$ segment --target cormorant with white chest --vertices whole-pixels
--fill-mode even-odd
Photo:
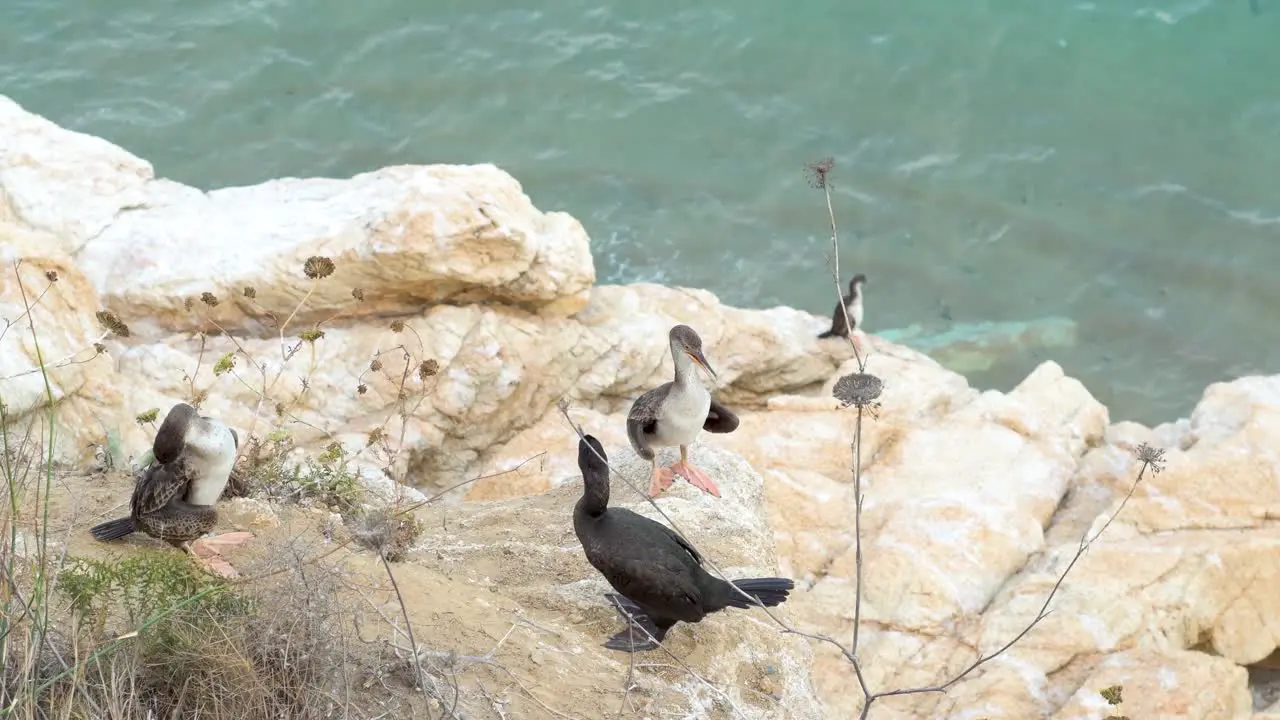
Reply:
[[[150,536],[167,542],[190,553],[200,562],[205,561],[192,545],[215,526],[217,521],[216,504],[226,486],[238,448],[238,437],[234,430],[218,420],[202,415],[188,403],[178,403],[169,412],[157,431],[153,444],[154,461],[137,480],[130,502],[130,515],[96,525],[89,532],[99,541],[117,540],[140,530]],[[231,544],[249,538],[251,533],[229,533],[219,538],[218,544]],[[223,561],[207,564],[224,574],[234,571]],[[207,545],[204,549],[212,557],[220,553]]]
[[[688,325],[675,325],[669,332],[669,345],[675,368],[675,379],[646,392],[633,403],[627,418],[627,432],[631,445],[638,455],[651,463],[652,475],[649,493],[653,498],[671,485],[676,475],[684,476],[691,484],[716,497],[720,496],[718,488],[709,475],[688,461],[688,448],[702,430],[714,433],[730,433],[739,426],[739,417],[713,398],[696,371],[701,367],[714,379],[715,373],[702,352],[702,340]],[[680,447],[680,460],[665,469],[657,467],[654,447]]]

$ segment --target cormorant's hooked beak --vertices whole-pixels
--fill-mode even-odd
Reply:
[[[693,360],[695,364],[701,367],[708,372],[713,379],[717,379],[717,374],[711,367],[702,352],[696,349],[686,348],[685,353]]]

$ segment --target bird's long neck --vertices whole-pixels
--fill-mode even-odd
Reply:
[[[606,471],[605,475],[601,476],[590,473],[584,474],[584,491],[576,506],[577,513],[594,518],[603,515],[607,509],[610,495],[609,479]]]
[[[673,343],[671,349],[675,370],[675,384],[682,389],[701,387],[701,380],[698,375],[697,367],[688,355],[677,344]]]

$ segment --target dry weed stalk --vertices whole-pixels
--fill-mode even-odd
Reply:
[[[112,335],[128,336],[129,329],[108,311],[100,311],[97,316],[104,329],[100,335],[82,347],[57,360],[47,361],[42,357],[35,367],[0,378],[0,383],[39,373],[47,376],[49,372],[70,366],[85,364],[92,361],[106,351],[102,341]],[[45,286],[32,298],[21,275],[22,258],[13,261],[12,270],[25,309],[15,318],[0,318],[0,343],[4,339],[9,330],[25,320],[34,343],[38,344],[35,334],[33,313],[59,281],[58,272],[51,270],[44,272]],[[90,351],[92,355],[85,357],[79,356]]]
[[[20,259],[13,262],[13,274],[24,310],[15,320],[6,319],[0,342],[10,328],[25,320],[43,384],[44,412],[33,418],[19,441],[12,434],[13,420],[2,392],[0,396],[0,472],[5,480],[8,501],[0,521],[4,539],[0,540],[0,564],[3,568],[0,593],[0,713],[8,714],[23,701],[35,701],[35,681],[51,666],[46,662],[51,656],[66,673],[73,670],[57,646],[49,608],[57,580],[56,568],[65,560],[65,552],[55,561],[49,547],[49,507],[53,484],[53,460],[57,434],[54,419],[56,404],[49,372],[76,363],[76,352],[51,364],[45,361],[33,312],[58,279],[56,271],[45,272],[46,287],[33,298],[23,281]],[[22,547],[19,551],[19,528],[21,512],[31,492],[31,504],[41,511],[33,544],[22,534]],[[31,593],[25,597],[18,577],[30,575]],[[101,714],[101,708],[88,695],[84,695],[84,703]],[[27,633],[23,644],[16,633],[25,620]],[[38,442],[33,432],[38,419],[42,424]],[[103,351],[99,341],[94,341],[95,357]]]
[[[352,716],[351,683],[345,683],[342,698],[318,686],[319,676],[282,675],[263,666],[299,669],[303,658],[347,670],[346,660],[333,664],[330,654],[308,643],[346,624],[332,613],[305,631],[273,634],[288,638],[287,648],[274,650],[251,644],[273,635],[230,620],[215,621],[192,614],[213,595],[228,590],[260,596],[282,586],[299,589],[300,597],[278,598],[271,605],[312,609],[272,617],[296,623],[315,615],[316,586],[305,577],[337,551],[355,542],[377,550],[406,621],[409,616],[391,567],[422,531],[412,512],[469,483],[515,471],[542,456],[542,452],[509,470],[463,481],[423,501],[406,506],[398,499],[390,507],[360,508],[349,519],[358,526],[348,539],[310,557],[295,556],[293,561],[191,593],[126,626],[133,629],[100,642],[85,635],[94,625],[72,621],[65,631],[52,625],[51,595],[68,559],[49,552],[48,535],[56,408],[48,373],[60,367],[83,362],[76,354],[52,363],[44,361],[32,311],[57,279],[53,272],[46,275],[49,285],[32,299],[22,280],[19,261],[13,265],[26,307],[17,319],[4,319],[0,338],[25,319],[39,360],[37,369],[13,377],[40,372],[45,380],[44,412],[32,417],[24,436],[15,435],[13,417],[0,393],[0,463],[9,496],[0,519],[0,678],[0,715],[27,720],[74,716],[124,718],[151,715],[165,697],[161,716],[292,717]],[[336,313],[287,341],[285,332],[322,280],[333,273],[333,263],[325,258],[310,258],[303,268],[312,286],[288,317],[275,323],[281,347],[280,366],[273,368],[254,359],[242,342],[211,318],[205,318],[212,331],[201,331],[195,366],[184,380],[194,404],[206,400],[210,387],[199,382],[210,338],[222,335],[234,348],[212,365],[214,380],[229,373],[258,399],[249,438],[269,403],[277,409],[273,432],[287,421],[303,422],[292,412],[305,399],[316,364],[315,343],[325,338],[322,325],[341,315]],[[395,390],[396,400],[363,452],[380,453],[390,467],[404,444],[406,423],[433,390],[439,366],[433,358],[418,359],[405,343],[374,354],[369,371],[381,371]],[[159,632],[170,638],[186,635],[201,651],[170,653],[170,662],[149,666],[141,662],[141,642]],[[308,347],[310,360],[301,377],[302,391],[277,400],[273,397],[291,360]],[[445,708],[459,700],[456,684],[451,702],[444,687],[416,659],[427,655],[413,638],[419,685]],[[99,341],[109,335],[130,336],[128,326],[110,311],[96,313],[105,333],[92,344],[96,355],[106,351]],[[25,507],[43,508],[34,539],[19,533],[19,511]],[[392,333],[411,332],[420,354],[427,350],[417,331],[396,320]],[[155,425],[159,408],[137,414],[139,425]],[[259,383],[237,370],[237,357],[257,371]],[[214,308],[221,301],[206,291],[198,301],[203,307]],[[396,416],[402,419],[398,443],[386,429]],[[397,352],[405,365],[392,368],[384,355]],[[332,458],[345,464],[353,459],[339,450]],[[276,656],[289,650],[305,652],[305,657]],[[259,670],[252,676],[235,675],[250,666]],[[364,291],[355,288],[351,297],[362,302]],[[144,695],[153,699],[147,708],[137,704]],[[304,703],[313,701],[328,705],[328,711]],[[244,296],[251,301],[257,293],[246,287]],[[364,377],[357,392],[364,395]],[[253,445],[242,442],[242,453]]]
[[[1048,616],[1050,604],[1077,563],[1123,510],[1149,469],[1158,474],[1163,466],[1166,451],[1143,444],[1135,451],[1140,466],[1135,478],[1121,501],[1096,533],[1085,532],[1073,557],[1056,580],[1035,617],[1018,633],[995,651],[982,655],[944,682],[928,686],[883,690],[874,690],[868,685],[858,653],[860,635],[863,580],[862,524],[863,498],[861,471],[862,433],[864,420],[877,416],[884,381],[866,371],[868,359],[862,356],[851,332],[848,337],[858,368],[857,372],[839,378],[832,391],[844,408],[856,408],[855,434],[850,444],[851,472],[854,488],[855,580],[854,619],[850,643],[846,645],[828,635],[801,631],[779,618],[773,611],[730,583],[739,594],[758,607],[786,634],[791,634],[834,647],[849,662],[864,698],[859,720],[867,720],[876,701],[891,697],[945,692],[987,663],[1008,651]],[[835,161],[828,158],[808,165],[812,186],[823,190],[827,206],[832,245],[828,260],[839,304],[843,308],[838,262],[838,234],[831,196],[831,176]],[[695,547],[691,537],[635,482],[611,466],[605,458],[596,453],[600,460],[635,493],[649,503],[665,521]],[[586,433],[569,417],[567,400],[563,400],[557,405],[561,414],[581,440]],[[706,552],[697,549],[715,574],[726,581],[730,580]],[[676,658],[693,677],[710,687],[727,701],[727,694],[698,675]],[[635,626],[628,618],[628,623],[649,635],[643,627]],[[742,714],[729,702],[730,709]]]

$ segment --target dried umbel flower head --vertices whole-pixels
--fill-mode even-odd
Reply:
[[[190,297],[185,297],[183,303],[185,310],[190,311],[194,308],[194,300]]]
[[[213,293],[209,292],[203,292],[200,297],[201,302],[211,307],[216,307],[219,303],[219,301]]]
[[[245,286],[242,290],[243,296],[250,299],[256,299],[256,289],[251,286]]]
[[[398,333],[403,331],[404,327],[404,322],[400,320],[395,320],[390,323],[390,328],[392,332]]]
[[[1135,450],[1135,454],[1140,461],[1146,466],[1150,467],[1155,474],[1159,474],[1164,468],[1166,452],[1163,448],[1157,448],[1143,442]]]
[[[354,288],[351,290],[351,294],[354,299],[358,301],[363,301],[365,297],[363,289],[359,288]]]
[[[429,359],[422,362],[419,367],[418,374],[420,379],[424,380],[437,374],[439,370],[439,363],[434,359]]]
[[[331,275],[335,270],[335,265],[329,258],[322,256],[311,256],[305,260],[303,270],[306,277],[313,279],[322,279]]]
[[[59,280],[58,274],[56,270],[50,270],[45,272],[45,276],[47,280],[51,283],[55,283]]]
[[[130,333],[128,326],[113,313],[107,310],[97,311],[95,316],[99,323],[107,330],[113,334],[122,337],[128,337]]]
[[[832,393],[835,398],[841,401],[843,407],[856,406],[862,408],[874,406],[883,389],[883,382],[876,376],[862,372],[846,375],[838,379],[833,388]]]
[[[376,427],[367,433],[367,446],[372,446],[384,440],[385,438],[385,434],[382,427]]]
[[[363,395],[367,393],[368,389],[367,385],[361,382],[357,387],[357,395]]]
[[[369,369],[374,372],[380,371],[384,367],[380,359],[375,358],[370,362]]]
[[[102,354],[107,352],[107,348],[103,343],[99,342],[94,342],[93,346],[97,354]]]
[[[809,180],[811,187],[818,189],[825,189],[829,187],[829,176],[835,165],[834,158],[827,157],[820,160],[811,162],[805,167],[809,175]]]

